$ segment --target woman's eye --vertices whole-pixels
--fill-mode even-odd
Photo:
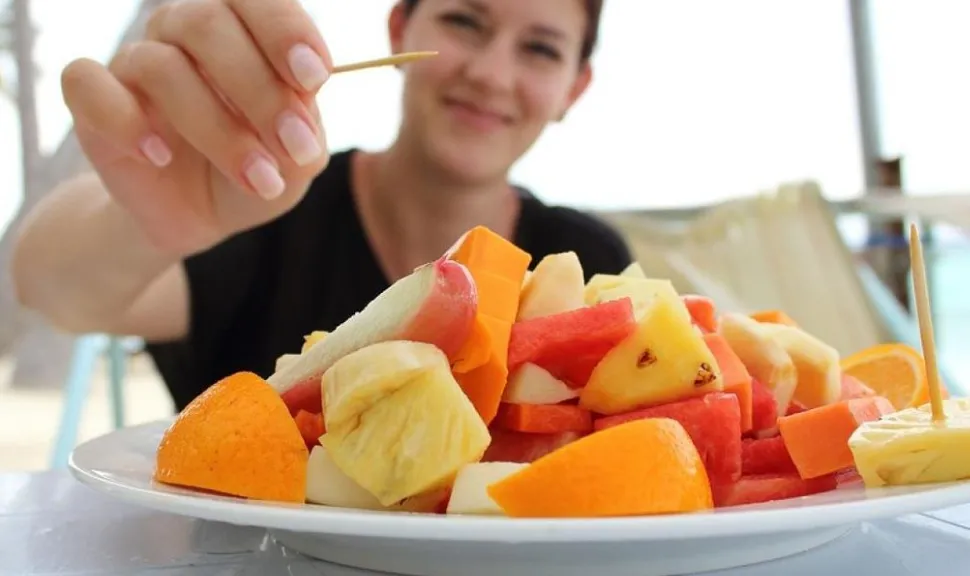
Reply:
[[[557,61],[561,59],[561,55],[559,50],[545,43],[533,42],[526,45],[526,49],[531,53],[553,60]]]
[[[477,30],[481,28],[480,24],[473,16],[462,13],[447,13],[440,18],[446,23],[458,27],[462,27]]]

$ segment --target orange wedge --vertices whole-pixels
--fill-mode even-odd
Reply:
[[[513,517],[597,517],[679,513],[708,509],[713,506],[710,483],[698,451],[682,425],[676,421],[662,418],[649,418],[629,422],[594,433],[543,456],[521,470],[489,486],[487,492],[507,515]]]
[[[874,391],[878,395],[887,398],[897,410],[921,405],[929,401],[929,391],[923,358],[919,351],[903,343],[888,343],[870,347],[843,359],[841,363],[843,374],[856,378]]]
[[[163,435],[156,454],[155,480],[164,483],[251,499],[303,503],[305,496],[308,450],[297,425],[281,398],[271,386],[256,374],[241,372],[217,382],[187,406]]]

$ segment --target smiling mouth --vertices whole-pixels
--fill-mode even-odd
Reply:
[[[482,126],[494,126],[511,124],[512,120],[510,116],[481,107],[467,101],[450,98],[446,98],[444,102],[450,108],[457,111],[463,116]]]

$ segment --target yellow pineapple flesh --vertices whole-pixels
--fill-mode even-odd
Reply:
[[[933,422],[930,404],[909,408],[884,416],[880,420],[865,422],[855,430],[848,442],[857,469],[867,487],[895,486],[956,481],[970,478],[970,398],[945,399],[943,406],[946,419],[942,422]]]
[[[326,412],[327,432],[321,439],[334,462],[348,477],[376,497],[383,506],[389,506],[410,497],[450,485],[461,466],[479,460],[490,443],[490,436],[486,426],[452,375],[446,356],[434,345],[414,342],[391,341],[368,346],[341,359],[326,372],[323,379]]]
[[[660,293],[644,311],[635,331],[607,354],[594,370],[586,386],[580,394],[580,406],[601,414],[616,414],[639,408],[701,395],[723,389],[723,378],[713,355],[700,335],[694,328],[680,296]]]

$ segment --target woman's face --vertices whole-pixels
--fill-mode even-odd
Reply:
[[[588,66],[579,62],[587,15],[581,1],[535,0],[422,0],[408,17],[399,5],[392,13],[389,26],[393,51],[437,50],[438,56],[405,66],[403,139],[408,145],[418,145],[429,158],[461,180],[478,181],[505,176],[512,164],[533,144],[547,124],[560,118],[588,86],[591,74]]]

